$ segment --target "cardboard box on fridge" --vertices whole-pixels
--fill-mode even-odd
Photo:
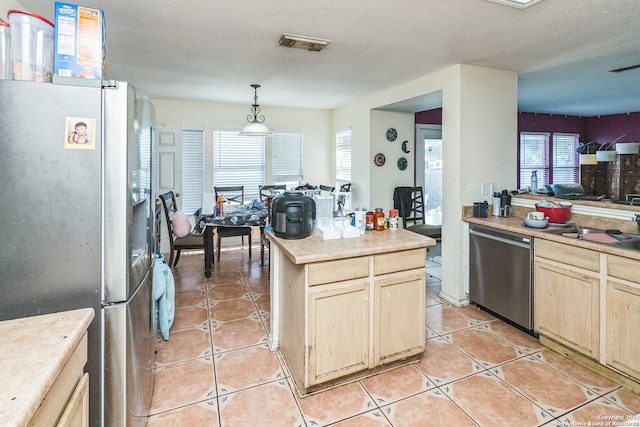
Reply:
[[[54,75],[61,77],[70,77],[102,80],[106,79],[106,56],[104,15],[102,10],[67,3],[55,2],[54,27],[55,31],[54,64]]]

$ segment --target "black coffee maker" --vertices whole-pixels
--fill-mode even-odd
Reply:
[[[504,189],[500,194],[500,205],[499,212],[498,216],[503,217],[511,217],[511,200],[512,196],[509,194],[508,190]]]

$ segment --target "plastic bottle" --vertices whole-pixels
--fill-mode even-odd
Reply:
[[[532,171],[531,180],[531,189],[530,189],[532,193],[537,193],[538,187],[537,171],[533,170],[535,171]]]
[[[217,199],[217,211],[218,217],[223,217],[224,215],[224,203],[222,195],[219,195]]]

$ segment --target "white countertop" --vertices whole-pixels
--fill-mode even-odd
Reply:
[[[95,314],[93,308],[82,309],[4,321],[0,322],[0,395],[0,423],[4,426],[26,426],[35,413],[60,372],[88,328]]]

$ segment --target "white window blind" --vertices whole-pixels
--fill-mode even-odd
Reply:
[[[520,187],[525,188],[531,186],[531,174],[533,170],[537,171],[538,187],[540,187],[544,184],[549,184],[548,180],[549,172],[549,133],[526,133],[522,132],[520,136]]]
[[[336,180],[340,183],[344,183],[351,182],[351,141],[352,133],[350,129],[337,132],[336,135]]]
[[[214,186],[223,186],[244,185],[244,198],[245,204],[254,199],[259,199],[259,186],[265,183],[265,138],[260,136],[239,136],[240,129],[232,130],[214,130],[213,145],[213,171]]]
[[[182,211],[191,216],[201,206],[204,189],[204,129],[200,128],[182,128],[182,198],[180,206]]]
[[[303,134],[294,132],[274,132],[272,136],[272,161],[273,165],[272,172],[272,178],[273,182],[301,182],[303,178]]]
[[[553,133],[553,160],[552,175],[554,184],[565,183],[573,183],[578,182],[578,170],[579,166],[578,157],[576,150],[579,140],[579,135],[573,134]]]

